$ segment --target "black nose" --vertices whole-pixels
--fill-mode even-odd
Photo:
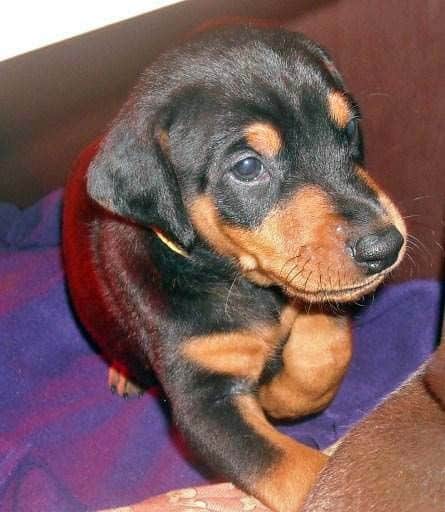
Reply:
[[[376,274],[389,267],[396,261],[404,242],[403,235],[393,226],[392,226],[381,231],[367,235],[362,238],[358,239],[352,247],[352,253],[355,260],[364,270],[368,275]]]

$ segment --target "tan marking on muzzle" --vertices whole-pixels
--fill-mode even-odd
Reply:
[[[297,295],[307,298],[321,290],[328,291],[332,289],[349,288],[364,280],[362,274],[345,250],[347,225],[336,212],[329,197],[321,188],[314,186],[306,186],[301,189],[289,200],[283,203],[269,214],[258,228],[250,230],[246,228],[230,225],[221,219],[211,197],[203,195],[195,199],[189,207],[191,220],[196,229],[210,244],[219,253],[236,259],[248,278],[259,285],[266,286],[273,283],[280,285],[291,295]]]

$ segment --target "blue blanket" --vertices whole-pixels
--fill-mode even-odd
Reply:
[[[58,512],[91,510],[137,502],[149,496],[175,488],[208,482],[171,425],[167,407],[155,388],[141,399],[125,401],[109,392],[106,384],[107,368],[74,318],[68,301],[60,251],[60,220],[62,192],[58,190],[24,212],[9,204],[0,204],[0,510]],[[322,414],[279,428],[284,432],[311,445],[323,448],[334,442],[430,355],[437,340],[440,311],[440,284],[427,281],[414,281],[401,285],[383,287],[368,307],[361,308],[354,321],[355,351],[351,367],[336,399]]]

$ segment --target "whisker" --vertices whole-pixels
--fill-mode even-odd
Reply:
[[[290,258],[285,262],[280,270],[279,275],[282,275],[282,273],[285,267],[292,262],[299,259],[301,256],[304,247],[307,247],[305,245],[301,246],[300,246],[298,254]],[[285,277],[283,276],[286,283],[289,279],[289,275],[294,271],[297,266],[298,263],[292,267]]]
[[[427,247],[425,243],[423,242],[417,237],[413,235],[409,234],[408,236],[407,243],[416,248],[421,252],[423,252],[426,256],[431,257],[431,254]]]
[[[293,279],[289,279],[289,283],[292,285],[294,280],[300,275],[303,273],[306,266],[309,262],[311,259],[311,257],[309,257],[306,261],[301,269],[296,275],[291,278]]]
[[[421,217],[421,214],[413,214],[409,215],[405,215],[401,217],[405,220],[414,218]]]
[[[410,278],[412,278],[415,270],[417,270],[417,263],[411,255],[407,252],[406,251],[406,256],[409,261],[410,265]]]
[[[290,263],[294,261],[300,257],[301,253],[301,247],[300,250],[298,254],[290,258],[284,262],[279,272],[279,275],[281,275],[285,267]]]
[[[235,284],[237,280],[241,277],[241,273],[239,272],[238,271],[234,278],[228,291],[227,297],[226,298],[224,312],[226,316],[230,316],[228,312],[228,309],[230,297]]]
[[[422,195],[414,197],[409,197],[402,199],[398,199],[398,201],[397,201],[399,205],[405,205],[409,203],[415,203],[419,201],[430,199],[434,198],[433,197],[432,195]]]
[[[333,289],[332,278],[331,274],[329,272],[330,268],[331,270],[332,265],[330,265],[328,269],[329,283],[329,285],[331,290]]]
[[[419,195],[421,196],[417,196],[411,200],[413,201],[417,201],[421,200],[430,199],[434,197],[431,195]]]
[[[306,305],[305,312],[307,314],[309,314],[312,306],[312,301],[308,301],[307,303],[306,301]]]
[[[421,257],[424,258],[428,256],[422,248],[413,242],[411,241],[407,241],[407,252],[410,251],[411,251],[417,254]]]
[[[296,264],[292,266],[290,270],[286,276],[285,280],[284,278],[285,283],[289,283],[290,282],[289,277],[292,273],[293,272],[298,268],[298,264]]]
[[[306,291],[306,287],[309,280],[313,273],[313,271],[311,271],[308,276],[305,282],[304,287],[304,291]]]

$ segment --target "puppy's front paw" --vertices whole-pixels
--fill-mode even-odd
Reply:
[[[145,390],[138,385],[134,382],[129,379],[118,365],[114,365],[109,368],[108,377],[108,384],[113,394],[117,394],[125,399],[136,397],[141,397],[144,393]]]

